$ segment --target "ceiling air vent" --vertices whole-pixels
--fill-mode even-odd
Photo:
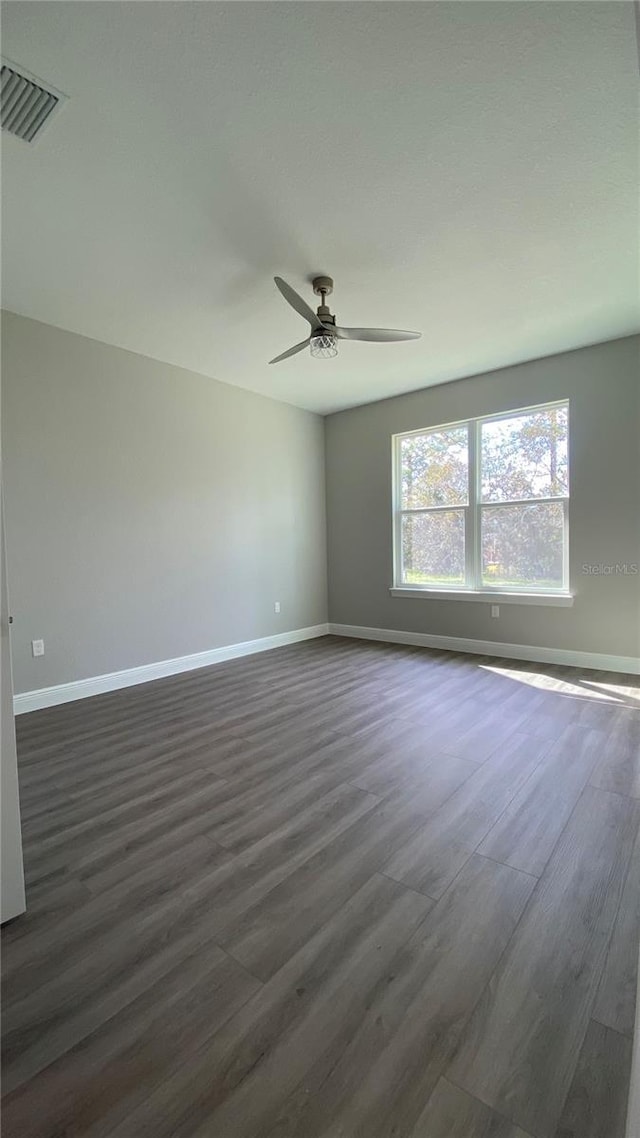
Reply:
[[[6,130],[24,141],[31,143],[39,137],[45,126],[66,100],[66,96],[16,65],[3,60],[1,67],[1,105],[0,112],[2,131]]]

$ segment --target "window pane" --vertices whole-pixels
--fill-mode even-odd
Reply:
[[[404,509],[468,504],[468,428],[463,426],[400,439],[401,451],[401,504]]]
[[[562,503],[534,503],[525,505],[482,508],[482,584],[529,589],[563,588],[563,539],[564,511]]]
[[[482,501],[496,501],[568,495],[568,470],[567,455],[568,407],[558,407],[481,424]]]
[[[465,584],[464,523],[464,510],[439,510],[422,514],[404,515],[402,519],[402,579],[404,584],[415,585],[459,586]]]

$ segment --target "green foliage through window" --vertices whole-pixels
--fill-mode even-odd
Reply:
[[[481,462],[482,500],[488,502],[568,496],[568,408],[563,406],[481,423]]]
[[[459,505],[466,505],[468,498],[468,428],[464,426],[422,435],[412,435],[401,439],[402,476],[402,505],[404,509]]]

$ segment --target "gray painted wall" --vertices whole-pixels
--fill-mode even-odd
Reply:
[[[431,388],[332,415],[326,421],[326,449],[329,586],[329,618],[337,623],[636,657],[640,654],[640,576],[589,576],[581,572],[582,564],[640,563],[640,397],[639,337],[631,337]],[[576,596],[573,609],[501,605],[499,619],[492,619],[488,603],[392,598],[391,434],[569,397],[570,403],[570,585]]]
[[[327,621],[323,419],[315,415],[162,363],[12,314],[2,314],[3,461],[9,579],[14,620],[12,639],[15,691],[22,692],[321,623]],[[45,657],[32,659],[31,639],[45,640]],[[274,600],[281,601],[281,615],[274,614]]]

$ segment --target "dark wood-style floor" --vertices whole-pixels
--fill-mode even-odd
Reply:
[[[623,1138],[631,1054],[640,909],[640,687],[631,677],[326,638],[18,718],[19,754],[29,910],[4,930],[4,1138],[145,1138]]]

